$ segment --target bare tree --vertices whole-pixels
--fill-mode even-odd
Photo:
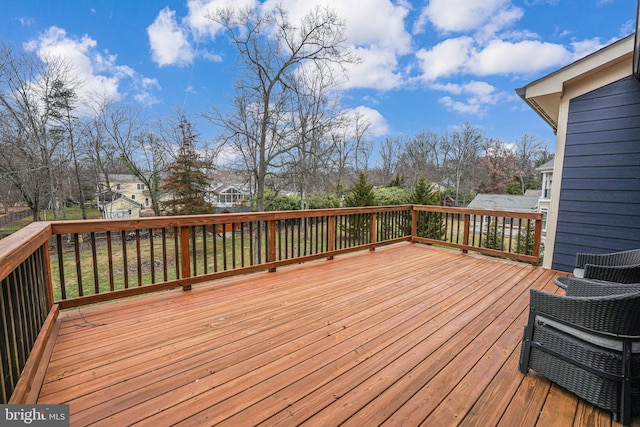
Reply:
[[[130,172],[121,160],[115,145],[109,136],[104,126],[102,112],[98,106],[90,117],[83,121],[80,137],[83,141],[83,145],[85,148],[85,154],[93,175],[92,180],[96,185],[99,208],[102,202],[111,202],[114,196],[111,186],[111,174],[124,173]]]
[[[517,158],[517,163],[519,170],[518,174],[521,190],[521,194],[524,194],[527,189],[530,185],[536,187],[539,185],[535,168],[535,163],[536,161],[546,149],[546,143],[537,139],[537,137],[532,135],[524,134],[519,140],[515,142],[515,154]]]
[[[484,144],[482,156],[478,159],[481,167],[481,177],[477,184],[477,189],[483,193],[498,194],[505,194],[509,185],[518,174],[519,171],[517,159],[512,148],[508,146],[503,141],[496,139],[487,139]]]
[[[406,139],[400,136],[398,136],[391,138],[386,138],[380,143],[379,154],[381,161],[381,168],[382,180],[387,183],[391,182],[395,177],[400,175],[399,168],[401,155],[405,151],[405,147],[407,143]],[[399,178],[405,178],[403,176]]]
[[[60,151],[62,139],[52,133],[55,112],[59,111],[54,103],[55,93],[61,85],[72,91],[75,90],[68,66],[58,58],[47,58],[45,62],[33,54],[25,52],[15,53],[8,47],[3,44],[0,48],[0,124],[0,173],[12,182],[32,211],[35,220],[39,220],[41,211],[47,204],[54,209],[54,217],[58,219],[59,203],[56,166],[60,164],[62,155]]]
[[[415,185],[418,179],[422,177],[429,182],[439,182],[443,180],[442,159],[446,152],[442,151],[440,144],[443,138],[436,133],[431,131],[420,131],[405,143],[399,158],[400,169],[411,184]]]
[[[343,197],[346,193],[350,184],[356,179],[358,172],[363,172],[363,169],[359,169],[359,165],[367,164],[369,156],[371,152],[371,143],[366,141],[366,137],[370,124],[361,114],[355,114],[343,113],[341,116],[341,121],[331,129],[329,137],[332,145],[330,170],[333,177],[334,185],[336,192],[339,197]]]
[[[443,152],[443,166],[448,178],[453,183],[455,196],[454,198],[456,205],[461,205],[461,191],[469,192],[473,184],[473,172],[477,167],[477,162],[479,151],[483,144],[485,138],[482,132],[478,127],[466,122],[456,130],[444,136],[441,142],[441,149]]]
[[[354,157],[355,161],[355,168],[357,172],[366,171],[369,169],[368,163],[373,150],[373,142],[368,137],[371,124],[369,120],[364,117],[361,113],[356,112],[352,122],[347,126],[352,126],[352,135],[355,151]]]
[[[81,209],[82,218],[87,220],[87,212],[85,204],[87,191],[86,176],[81,165],[85,156],[86,151],[83,146],[83,139],[80,138],[80,121],[76,114],[77,94],[73,87],[79,87],[79,84],[67,83],[60,81],[56,81],[53,90],[50,96],[50,101],[52,105],[51,115],[53,122],[52,135],[62,140],[63,147],[70,158],[71,162],[72,173],[75,183],[75,197],[72,196],[73,190],[69,188],[70,199],[76,199]],[[72,177],[68,177],[70,183]]]
[[[109,140],[108,145],[112,145],[117,152],[120,159],[131,173],[144,185],[148,192],[152,208],[157,215],[160,211],[161,179],[161,173],[172,156],[168,156],[171,152],[164,139],[157,134],[151,131],[142,117],[138,108],[132,105],[118,103],[111,100],[105,100],[100,107],[100,122]]]
[[[295,93],[291,100],[291,130],[290,137],[295,139],[292,143],[293,148],[287,155],[288,161],[287,167],[289,181],[294,183],[300,195],[301,209],[309,208],[309,194],[324,188],[327,174],[328,160],[331,156],[332,144],[330,143],[329,132],[339,126],[345,121],[339,110],[340,106],[338,97],[334,90],[337,82],[332,76],[330,67],[325,64],[316,64],[316,67],[301,67],[296,71],[295,88]]]
[[[290,136],[291,128],[290,115],[287,109],[291,105],[291,97],[295,96],[295,83],[296,71],[301,67],[321,66],[330,63],[338,68],[355,59],[344,46],[344,24],[332,10],[316,8],[309,13],[297,24],[292,23],[282,7],[266,10],[259,4],[251,8],[239,9],[225,8],[207,16],[224,27],[237,51],[241,72],[235,87],[235,95],[230,114],[215,110],[207,116],[215,125],[220,126],[224,135],[223,141],[232,146],[241,157],[252,174],[258,210],[264,210],[264,192],[268,176],[282,165],[283,156],[293,150],[299,140]]]

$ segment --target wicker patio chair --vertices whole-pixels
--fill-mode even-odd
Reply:
[[[559,276],[554,279],[554,283],[561,288],[566,289],[570,286],[580,286],[579,283],[589,284],[596,287],[608,286],[617,285],[619,289],[625,289],[625,285],[629,286],[630,291],[636,288],[636,287],[640,289],[640,283],[622,284],[617,282],[613,282],[601,280],[592,279],[578,278],[570,276]],[[605,291],[604,290],[605,294],[610,291]],[[584,296],[590,296],[589,294]]]
[[[613,413],[614,419],[629,426],[632,416],[640,414],[640,315],[640,285],[626,285],[614,284],[606,286],[590,281],[572,281],[568,284],[566,296],[552,294],[536,290],[530,290],[530,310],[528,323],[524,331],[520,357],[519,369],[524,375],[531,369],[587,401]]]
[[[636,249],[626,251],[603,254],[598,254],[576,253],[576,264],[574,272],[574,276],[622,283],[636,283],[640,282],[640,249]]]

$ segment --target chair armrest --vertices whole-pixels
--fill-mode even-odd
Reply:
[[[636,284],[623,284],[612,282],[584,279],[563,276],[562,284],[565,285],[566,293],[567,296],[580,297],[590,297],[605,296],[625,294],[640,292],[640,283]]]
[[[621,266],[606,266],[602,265],[586,264],[584,267],[584,278],[590,279],[594,279],[627,284],[636,283],[640,283],[640,264]]]
[[[622,251],[618,252],[603,254],[577,253],[576,256],[576,268],[583,268],[587,264],[614,266],[633,264],[640,264],[640,249],[634,249],[632,250]]]
[[[558,295],[532,289],[530,293],[530,309],[538,314],[575,326],[588,330],[606,334],[630,336],[640,336],[640,318],[637,314],[640,310],[640,292],[629,294],[622,294],[610,296],[584,297],[577,297]]]

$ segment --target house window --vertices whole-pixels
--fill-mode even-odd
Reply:
[[[131,197],[132,200],[135,200],[135,194],[132,194]]]
[[[145,189],[145,185],[143,184],[137,184],[137,190],[143,190]]]
[[[149,199],[147,198],[145,198],[145,206],[149,206]]]
[[[121,190],[121,184],[117,183],[119,184],[116,184],[116,190]]]
[[[238,199],[244,199],[245,195],[240,191],[236,189],[229,189],[219,194],[218,199],[219,203],[224,204],[235,204]]]
[[[540,210],[541,213],[543,213],[542,222],[542,231],[545,232],[546,232],[547,228],[548,210],[550,210],[546,207],[541,207]]]
[[[552,176],[548,174],[544,174],[544,176],[542,188],[542,197],[546,199],[550,199],[551,197],[552,177]]]

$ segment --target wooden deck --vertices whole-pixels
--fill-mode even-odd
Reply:
[[[176,290],[65,312],[60,315],[59,331],[38,403],[70,403],[71,425],[214,425],[245,426],[252,425],[447,426],[452,425],[557,426],[616,425],[608,414],[578,399],[533,373],[523,376],[517,369],[522,333],[528,311],[529,287],[558,291],[551,281],[557,273],[523,264],[408,243],[304,264],[200,285],[187,292]]]

